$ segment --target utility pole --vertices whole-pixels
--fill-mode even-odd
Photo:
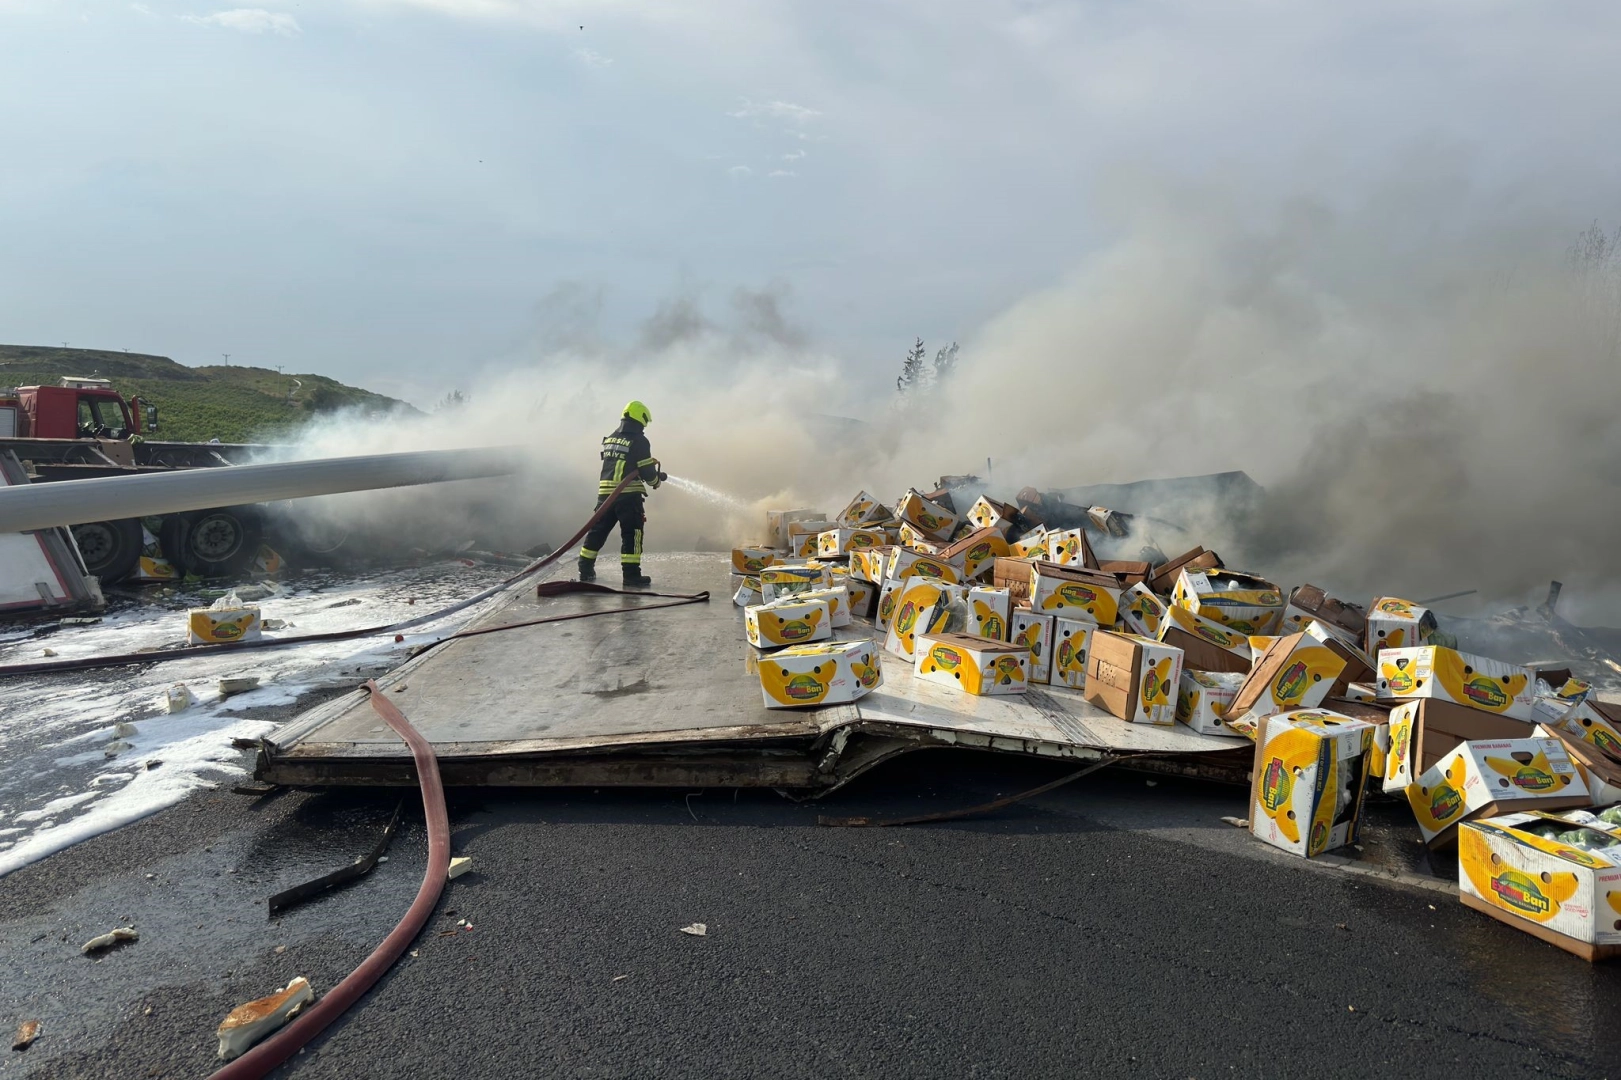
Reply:
[[[230,353],[221,353],[222,357],[224,358],[225,366],[230,366]]]
[[[62,340],[61,345],[63,348],[67,348],[69,344],[67,341],[63,341]]]
[[[278,374],[282,374],[284,366],[279,363],[276,367]]]

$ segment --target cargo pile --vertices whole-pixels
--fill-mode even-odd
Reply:
[[[1047,529],[1032,508],[981,498],[960,511],[947,491],[908,490],[889,507],[863,490],[836,516],[809,508],[769,512],[764,545],[733,550],[734,591],[767,708],[799,708],[853,702],[884,686],[883,667],[903,664],[917,680],[976,696],[1072,693],[1122,721],[1254,743],[1249,829],[1256,839],[1308,858],[1354,843],[1369,794],[1406,800],[1415,818],[1415,832],[1434,852],[1458,852],[1460,893],[1466,903],[1588,959],[1621,954],[1621,708],[1603,704],[1566,670],[1527,667],[1461,652],[1427,608],[1398,597],[1377,597],[1365,608],[1304,584],[1287,592],[1258,575],[1226,567],[1217,553],[1201,548],[1155,563],[1098,560],[1088,532],[1108,538],[1119,515],[1092,507],[1082,528]]]

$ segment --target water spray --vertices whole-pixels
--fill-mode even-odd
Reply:
[[[733,512],[746,513],[752,509],[751,504],[744,500],[695,481],[669,474],[665,482],[714,505]]]

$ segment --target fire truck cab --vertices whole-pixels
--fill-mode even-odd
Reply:
[[[108,379],[65,376],[57,386],[23,386],[10,393],[0,390],[0,438],[37,439],[127,439],[135,435],[147,436],[156,431],[157,411],[155,406],[143,404],[138,398],[125,399],[112,389]]]

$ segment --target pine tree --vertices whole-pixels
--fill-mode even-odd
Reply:
[[[926,350],[922,338],[917,338],[914,346],[909,350],[903,363],[902,371],[896,382],[897,392],[904,397],[924,388],[928,375],[927,370],[924,365]]]
[[[942,383],[955,369],[959,352],[959,345],[953,341],[949,346],[941,348],[936,354],[933,366],[933,381],[937,384]]]

